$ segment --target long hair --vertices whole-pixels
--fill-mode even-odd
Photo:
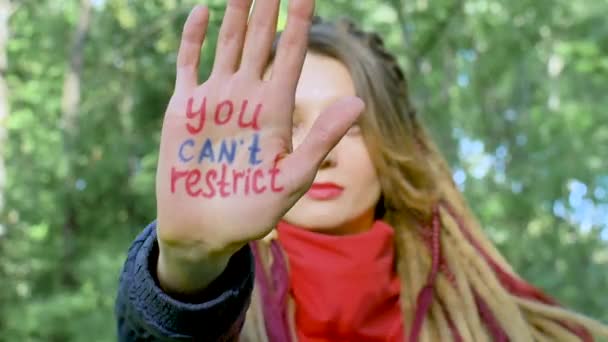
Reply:
[[[552,299],[520,278],[486,236],[452,179],[450,168],[418,118],[409,97],[407,80],[395,57],[387,51],[379,35],[362,31],[352,21],[341,19],[335,22],[326,22],[315,16],[309,33],[308,50],[337,59],[347,67],[353,79],[357,94],[366,102],[366,109],[359,119],[362,133],[381,181],[382,195],[375,215],[395,228],[396,264],[401,283],[401,304],[405,330],[409,341],[593,341],[592,333],[608,338],[608,328],[596,321],[561,307]],[[281,273],[285,268],[276,265],[284,256],[276,240],[252,243],[256,259],[256,284],[243,332],[243,339],[253,341],[273,341],[281,338],[271,328],[285,323],[292,331],[288,338],[293,337],[293,319],[285,289],[270,285],[269,278],[286,275]],[[271,303],[269,291],[281,292],[281,301]],[[276,43],[269,64],[276,51]]]

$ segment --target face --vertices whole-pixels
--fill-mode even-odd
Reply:
[[[361,232],[370,228],[373,222],[375,208],[382,193],[378,177],[358,125],[354,125],[329,154],[320,166],[310,190],[287,213],[284,218],[287,222],[309,229],[331,234],[349,234]],[[307,53],[301,76],[296,90],[293,135],[293,146],[296,150],[323,109],[342,97],[356,95],[355,86],[347,68],[338,60],[318,54]]]

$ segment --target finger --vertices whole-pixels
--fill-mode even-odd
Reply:
[[[196,87],[198,79],[198,69],[200,58],[200,52],[207,30],[209,18],[209,13],[208,8],[201,6],[196,6],[190,13],[184,25],[179,49],[177,58],[176,88],[181,86],[190,87]]]
[[[247,31],[243,53],[243,56],[240,69],[252,75],[257,78],[262,78],[263,69],[266,65],[276,33],[277,20],[280,0],[257,0],[254,6],[252,17],[249,22],[249,26]]]
[[[247,26],[247,22],[252,0],[229,0],[227,6],[220,30],[212,74],[230,74],[235,72],[239,63],[243,43]]]
[[[283,170],[282,174],[289,175],[291,181],[284,184],[294,187],[293,192],[307,182],[313,179],[319,166],[326,156],[330,152],[346,133],[360,115],[364,108],[364,103],[359,97],[346,97],[336,102],[322,112],[314,123],[304,140],[294,151],[282,161],[281,169]]]
[[[310,0],[291,0],[289,6],[287,24],[285,29],[279,41],[276,58],[275,57],[272,73],[273,82],[277,82],[279,89],[284,89],[290,93],[294,93],[299,79],[303,64],[307,47],[308,33],[314,8],[314,1]]]

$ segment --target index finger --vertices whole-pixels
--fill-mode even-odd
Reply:
[[[209,12],[207,7],[198,5],[192,9],[184,25],[180,45],[178,52],[176,67],[176,88],[181,86],[190,87],[195,87],[198,82],[198,68],[200,60],[200,52],[207,30],[209,18]]]
[[[312,17],[314,10],[314,0],[290,0],[286,27],[279,40],[276,56],[273,63],[272,70],[272,81],[281,89],[286,89],[290,92],[295,92],[296,87],[302,70],[308,43],[308,35]]]

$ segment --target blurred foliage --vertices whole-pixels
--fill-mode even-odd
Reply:
[[[608,86],[608,2],[591,0],[436,0],[318,1],[317,13],[331,18],[347,14],[367,29],[380,32],[408,72],[411,90],[422,116],[454,168],[454,176],[492,238],[524,277],[559,299],[565,305],[608,322],[608,122],[606,90]],[[12,1],[15,9],[9,20],[8,70],[3,74],[9,88],[10,117],[5,124],[10,134],[4,160],[8,168],[6,203],[0,222],[0,341],[115,341],[113,306],[119,272],[132,238],[155,216],[154,180],[161,119],[173,85],[176,53],[182,24],[194,1],[154,1],[95,0],[83,50],[83,66],[76,128],[69,132],[62,122],[62,98],[73,36],[79,21],[81,1]],[[203,55],[201,76],[208,74],[225,1],[210,0],[212,23]],[[285,25],[285,3],[279,26]]]

